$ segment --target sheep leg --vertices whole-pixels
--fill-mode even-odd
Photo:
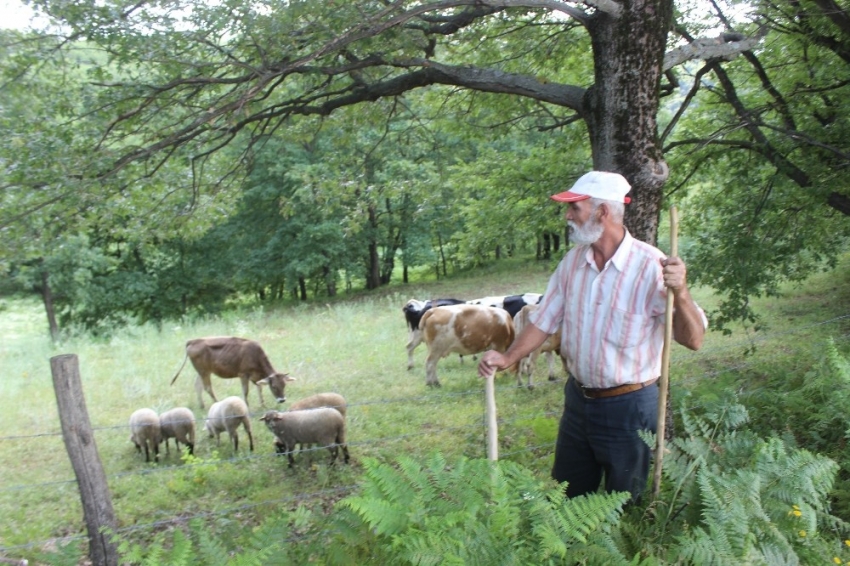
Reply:
[[[249,449],[252,453],[254,451],[254,447],[251,426],[249,417],[245,417],[244,422],[243,420],[244,425],[249,441]]]
[[[294,461],[293,452],[295,447],[294,444],[290,446],[291,445],[286,444],[285,447],[286,452],[288,458],[289,468],[293,468],[294,466]]]

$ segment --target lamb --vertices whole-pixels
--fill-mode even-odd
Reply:
[[[345,420],[338,410],[326,407],[302,410],[282,412],[272,410],[267,412],[261,419],[276,438],[275,445],[277,453],[286,453],[288,457],[289,467],[293,467],[294,461],[292,453],[297,444],[327,446],[331,454],[330,464],[333,465],[338,455],[339,446],[342,447],[345,463],[349,463],[349,454],[345,440]]]
[[[324,393],[319,393],[302,399],[290,405],[290,411],[316,408],[323,407],[335,408],[344,418],[346,415],[346,402],[343,396],[337,393],[329,392]]]
[[[155,411],[149,408],[142,408],[133,412],[130,418],[129,425],[131,432],[130,440],[135,444],[137,450],[141,455],[142,447],[144,447],[145,461],[150,463],[150,454],[153,453],[154,457],[154,461],[158,461],[158,452],[161,439],[160,421]]]
[[[189,409],[185,407],[178,407],[165,412],[159,416],[161,435],[166,447],[166,453],[169,454],[169,439],[174,438],[176,447],[179,452],[181,442],[188,447],[188,451],[190,455],[194,453],[195,435],[195,418],[193,412]]]
[[[346,402],[343,396],[337,393],[329,392],[324,393],[318,393],[300,400],[290,405],[290,411],[309,409],[323,407],[335,408],[344,418],[346,415]],[[303,450],[309,447],[301,443],[298,450]]]
[[[215,437],[217,444],[220,444],[220,433],[226,430],[233,442],[234,452],[238,451],[238,434],[237,430],[240,424],[244,425],[249,441],[250,451],[253,451],[253,441],[250,417],[247,404],[241,397],[231,396],[213,404],[210,408],[206,422],[205,427],[211,437]]]

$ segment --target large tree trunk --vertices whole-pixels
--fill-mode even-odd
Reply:
[[[667,34],[672,20],[672,0],[634,0],[620,3],[623,9],[619,17],[613,17],[600,10],[591,19],[588,26],[594,53],[595,83],[585,94],[583,114],[588,128],[592,150],[594,169],[619,172],[632,184],[631,205],[626,207],[626,225],[636,238],[655,244],[663,187],[669,172],[658,144],[656,117],[659,105],[659,87]]]
[[[584,101],[584,115],[590,137],[594,169],[621,173],[631,184],[631,204],[626,206],[625,223],[632,235],[638,239],[655,245],[664,186],[670,173],[659,145],[656,117],[660,98],[660,81],[667,36],[672,20],[673,0],[634,0],[621,3],[623,12],[617,19],[599,10],[593,17],[588,27],[594,53],[595,83],[586,93]],[[665,437],[669,440],[674,438],[672,396],[668,394],[666,406],[666,424]]]

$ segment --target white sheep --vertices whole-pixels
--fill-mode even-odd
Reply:
[[[177,407],[160,414],[160,429],[162,438],[165,444],[167,455],[169,452],[169,439],[174,438],[176,447],[179,452],[181,442],[188,447],[189,454],[193,454],[195,441],[195,418],[193,412],[189,409],[185,407]]]
[[[290,405],[290,411],[300,410],[324,407],[335,408],[344,418],[346,415],[346,401],[344,397],[338,393],[326,392],[312,395],[295,402]]]
[[[141,454],[143,446],[146,462],[149,462],[151,451],[154,455],[154,460],[158,461],[158,452],[161,439],[160,422],[156,412],[149,408],[142,408],[133,412],[129,421],[129,425],[131,432],[130,440],[135,444],[137,451]]]
[[[344,417],[346,417],[346,400],[342,395],[332,392],[325,392],[312,395],[295,402],[290,405],[290,411],[327,407],[335,409]],[[303,450],[310,447],[307,445],[301,444],[298,451]]]
[[[210,436],[216,438],[216,443],[220,444],[220,433],[226,430],[233,442],[234,452],[238,451],[238,435],[237,430],[240,424],[244,425],[249,441],[250,451],[253,451],[253,441],[250,417],[247,404],[241,397],[231,396],[213,404],[210,408],[206,422],[205,427]]]
[[[275,445],[277,453],[287,453],[290,468],[294,463],[292,452],[297,444],[305,445],[314,444],[321,446],[327,446],[331,454],[330,464],[334,463],[338,455],[339,446],[342,447],[345,463],[349,462],[349,454],[345,441],[345,419],[337,410],[328,407],[282,412],[272,410],[266,412],[261,419],[276,438]]]

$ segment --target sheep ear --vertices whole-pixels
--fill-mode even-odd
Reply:
[[[276,421],[282,420],[282,416],[280,413],[276,413],[278,414],[273,415],[272,419]]]

